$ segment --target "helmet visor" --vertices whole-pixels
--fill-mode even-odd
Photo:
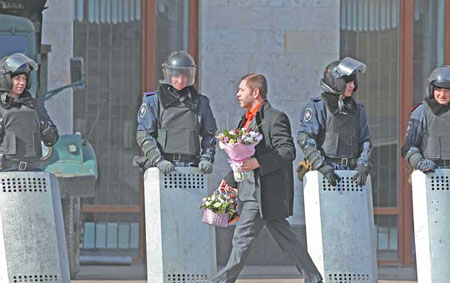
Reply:
[[[366,69],[366,65],[363,63],[355,59],[349,57],[345,57],[345,58],[341,60],[338,66],[333,70],[332,74],[335,78],[339,78],[345,76],[350,76],[357,73],[358,72],[364,73]]]
[[[5,73],[9,73],[7,72],[14,73],[18,71],[18,70],[26,72],[28,72],[32,70],[37,70],[38,66],[36,62],[31,59],[23,54],[19,53],[16,53],[9,56],[8,57],[5,61],[1,69]]]
[[[450,89],[450,67],[446,66],[445,67],[441,67],[436,69],[432,72],[428,78],[428,82],[435,86],[436,87],[442,88],[446,88]]]
[[[195,76],[196,68],[194,67],[170,67],[164,64],[163,63],[163,68],[164,78],[163,83],[169,85],[174,86],[172,80],[179,76],[184,76],[186,79],[186,85],[185,87],[194,85],[195,81]]]

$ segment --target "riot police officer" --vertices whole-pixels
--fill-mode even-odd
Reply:
[[[158,91],[144,93],[143,101],[137,114],[138,125],[137,130],[137,141],[145,156],[135,160],[144,169],[151,167],[156,167],[165,174],[175,170],[175,166],[184,167],[198,167],[201,172],[207,174],[212,172],[216,144],[215,133],[217,129],[216,122],[210,107],[209,99],[205,96],[198,93],[194,86],[196,67],[195,63],[191,55],[184,51],[172,52],[162,65],[164,78],[160,83]]]
[[[402,148],[402,156],[412,167],[425,173],[432,172],[437,168],[450,168],[450,113],[449,109],[450,95],[450,66],[445,66],[434,69],[428,78],[428,84],[427,95],[422,102],[413,107],[408,126],[405,145]]]
[[[21,53],[16,53],[5,57],[0,60],[0,162],[1,170],[6,171],[29,171],[38,170],[38,163],[39,159],[42,155],[41,146],[41,141],[48,147],[54,145],[58,139],[58,132],[56,127],[50,118],[45,108],[42,100],[33,98],[28,90],[32,84],[31,75],[31,70],[37,70],[38,66],[32,59]]]
[[[329,64],[324,71],[323,78],[320,83],[323,92],[320,97],[312,99],[310,103],[305,106],[301,113],[301,125],[297,137],[297,142],[300,146],[308,162],[312,165],[312,169],[320,171],[334,187],[341,178],[333,170],[357,170],[352,179],[359,185],[364,185],[372,165],[371,143],[367,123],[366,113],[362,105],[354,100],[353,95],[358,87],[357,72],[365,72],[366,64],[349,57],[347,57],[339,61],[335,61]],[[302,163],[297,168],[297,172],[302,171]]]

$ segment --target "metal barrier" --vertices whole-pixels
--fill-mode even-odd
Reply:
[[[448,282],[450,275],[450,173],[450,169],[438,169],[433,173],[429,173],[425,174],[418,170],[412,173],[413,205],[414,227],[418,282],[423,283],[433,283]]]
[[[350,179],[357,171],[345,170],[335,170],[336,174],[342,178],[335,188],[317,171],[311,171],[306,174],[304,180],[304,192],[305,216],[308,252],[322,275],[325,283],[377,283],[376,242],[370,177],[365,186],[358,186]]]
[[[192,168],[177,167],[175,172],[164,175],[156,168],[151,168],[146,171],[144,176],[147,260],[147,279],[149,283],[159,282],[194,283],[206,283],[216,270],[215,235],[215,227],[201,222],[202,212],[199,207],[203,198],[208,195],[207,177],[200,173],[197,168]]]
[[[56,177],[46,172],[0,172],[0,282],[70,282],[68,259],[64,231],[63,219],[58,184]]]

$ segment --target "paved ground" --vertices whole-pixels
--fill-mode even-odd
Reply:
[[[146,279],[146,269],[143,263],[130,266],[81,266],[81,270],[76,279],[71,283],[107,283],[105,282],[122,283],[130,282],[137,283],[147,283]],[[304,283],[303,279],[300,279],[297,270],[291,266],[246,266],[241,274],[241,278],[236,283]],[[416,283],[416,272],[414,268],[402,267],[382,267],[378,269],[379,277],[379,283]]]
[[[236,283],[304,283],[303,279],[240,279],[242,280],[237,280]],[[147,283],[147,281],[141,281],[143,280],[135,281],[114,281],[110,280],[108,281],[70,281],[73,283],[105,283],[109,282],[118,283],[125,283],[129,282],[138,283]],[[377,281],[380,283],[414,283],[417,281]]]

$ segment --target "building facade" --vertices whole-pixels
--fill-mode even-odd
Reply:
[[[319,81],[328,62],[350,55],[367,64],[367,72],[360,76],[357,97],[366,107],[375,155],[375,165],[372,175],[375,222],[377,226],[378,258],[381,265],[414,265],[414,256],[411,193],[405,171],[406,165],[400,157],[400,148],[403,144],[410,108],[424,97],[426,89],[426,78],[433,68],[450,63],[450,0],[316,0],[246,0],[73,0],[69,8],[72,12],[73,54],[84,58],[86,66],[86,90],[75,90],[73,100],[73,131],[81,131],[94,146],[98,157],[100,174],[96,197],[83,205],[85,220],[83,252],[132,256],[137,261],[145,259],[143,216],[142,183],[138,170],[131,167],[132,156],[140,153],[135,142],[136,112],[141,102],[141,91],[154,91],[161,76],[161,64],[169,52],[177,50],[188,50],[197,61],[197,80],[199,91],[209,97],[219,129],[235,125],[242,114],[235,97],[240,77],[249,72],[263,73],[268,79],[268,99],[276,107],[286,112],[290,118],[294,137],[299,125],[299,112],[309,99],[320,95]],[[250,257],[249,265],[290,265],[289,261],[282,255],[267,234],[263,233]],[[289,220],[301,236],[304,228],[302,184],[295,180],[295,215]],[[218,263],[223,264],[228,254],[233,227],[217,230]],[[217,184],[228,168],[225,156],[218,148],[214,171],[210,178],[210,184]],[[49,111],[57,111],[58,106],[54,104]],[[299,153],[296,162],[302,157]]]

